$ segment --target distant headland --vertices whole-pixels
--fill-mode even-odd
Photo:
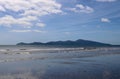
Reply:
[[[52,46],[68,46],[72,47],[70,46],[75,47],[120,47],[120,45],[115,45],[98,42],[94,41],[87,40],[79,39],[75,41],[68,40],[66,41],[52,41],[44,43],[40,42],[36,42],[28,43],[21,42],[15,45],[39,45]]]

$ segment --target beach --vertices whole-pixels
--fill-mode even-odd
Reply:
[[[110,47],[94,48],[90,49],[78,48],[69,48],[47,47],[29,46],[1,46],[0,49],[0,79],[120,79],[120,61],[120,48]]]

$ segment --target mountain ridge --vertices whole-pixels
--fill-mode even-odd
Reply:
[[[71,41],[73,40],[59,41],[52,41],[44,43],[40,42],[24,43],[24,42],[17,43],[16,45],[43,45],[56,46],[66,46],[79,47],[107,47],[116,46],[120,46],[120,45],[115,45],[104,43],[93,41],[89,40],[77,39],[79,40]]]

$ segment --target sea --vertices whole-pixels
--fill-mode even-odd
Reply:
[[[120,79],[120,47],[77,47],[59,47],[41,46],[33,46],[25,45],[27,46],[17,45],[1,45],[0,48],[0,79]]]

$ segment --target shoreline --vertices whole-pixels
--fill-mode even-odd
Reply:
[[[87,49],[75,48],[43,48],[37,47],[39,48],[33,47],[3,47],[5,48],[1,48],[2,51],[0,51],[0,79],[82,79],[118,79],[120,78],[119,73],[120,75],[120,61],[119,63],[120,57],[120,48],[100,48],[85,50]],[[2,50],[5,49],[5,51]]]
[[[91,49],[75,48],[31,48],[33,49],[29,48],[18,48],[20,49],[16,48],[18,49],[7,49],[3,50],[2,48],[2,52],[0,49],[0,63],[5,62],[12,62],[19,61],[32,60],[45,59],[49,59],[64,58],[75,58],[75,57],[79,58],[92,57],[99,56],[110,55],[114,55],[118,54],[118,55],[120,54],[119,49],[120,51],[120,48],[97,48]]]

